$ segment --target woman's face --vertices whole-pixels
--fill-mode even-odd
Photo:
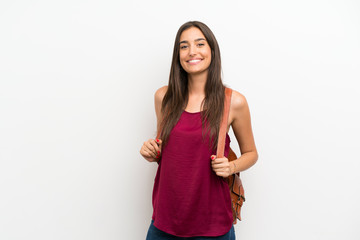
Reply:
[[[208,70],[208,68],[211,62],[211,49],[208,43],[203,34],[197,27],[192,27],[184,31],[183,31],[180,37],[180,49],[179,53],[180,59],[180,63],[184,70],[189,74],[198,74]]]

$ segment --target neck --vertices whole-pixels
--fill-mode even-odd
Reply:
[[[205,87],[207,79],[208,71],[204,71],[204,72],[197,74],[188,75],[188,90],[189,96],[192,95],[201,95],[201,96],[205,95]]]

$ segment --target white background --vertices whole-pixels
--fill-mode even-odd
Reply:
[[[121,239],[144,240],[152,215],[151,195],[157,164],[147,162],[138,154],[142,143],[155,135],[154,91],[167,84],[175,35],[180,25],[189,20],[201,20],[212,29],[219,43],[222,56],[224,83],[245,95],[250,107],[254,135],[260,158],[255,166],[242,173],[247,198],[242,211],[243,221],[235,225],[237,239],[251,240],[274,239],[360,240],[359,146],[360,126],[359,90],[360,70],[360,2],[355,0],[310,0],[294,1],[284,0],[226,1],[86,1],[82,0],[44,1],[3,1],[0,7],[0,240],[32,239],[41,240],[116,240]],[[232,134],[232,148],[240,152]]]

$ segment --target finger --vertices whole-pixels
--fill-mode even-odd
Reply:
[[[222,168],[222,166],[220,166],[217,164],[213,164],[212,167],[214,170],[218,170]]]
[[[219,171],[217,171],[215,172],[217,176],[223,176],[223,172]]]
[[[214,160],[212,161],[216,160],[216,155],[211,155],[210,159],[211,157],[211,160]]]
[[[161,152],[162,143],[162,140],[160,139],[156,139],[156,142],[160,149]]]
[[[158,146],[157,155],[158,153],[158,158],[160,158],[162,149],[162,143],[163,143],[161,139],[156,139],[156,143]]]
[[[212,166],[212,169],[215,171],[225,171],[228,169],[226,167],[222,166],[221,166],[216,165]]]
[[[152,141],[155,141],[153,140],[148,140],[148,141],[144,143],[147,148],[148,151],[152,151],[155,155],[157,155],[157,151],[155,147],[152,143]]]
[[[153,147],[155,151],[155,153],[156,155],[160,154],[160,149],[156,142],[153,140],[151,140],[150,143]]]
[[[153,159],[154,159],[152,155],[150,155],[152,154],[144,150],[143,151],[142,149],[141,154],[146,160],[151,161]]]
[[[230,165],[227,163],[212,163],[212,168],[214,169],[226,171],[229,169],[230,169]]]
[[[149,158],[155,158],[155,157],[154,153],[150,151],[145,149],[144,151],[146,156]]]
[[[147,154],[144,150],[144,146],[142,146],[140,150],[140,154],[146,157],[147,157]]]
[[[212,160],[211,164],[218,165],[224,165],[225,166],[229,164],[228,162],[220,159],[214,159],[216,160]]]
[[[216,160],[212,161],[212,163],[211,164],[213,169],[219,169],[224,168],[225,165],[222,163],[218,163],[214,161]]]
[[[220,171],[216,172],[217,175],[221,177],[226,177],[229,175],[225,172],[223,171]]]
[[[157,155],[153,152],[147,149],[144,149],[144,151],[147,155],[149,157],[156,158]]]
[[[226,158],[217,158],[212,161],[215,163],[227,163],[228,161],[228,159]]]
[[[155,149],[155,154],[157,159],[159,159],[161,154],[161,150],[155,141],[152,141],[151,143]]]

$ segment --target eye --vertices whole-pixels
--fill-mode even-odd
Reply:
[[[204,46],[206,44],[202,43],[199,43],[198,46]]]
[[[181,47],[180,45],[180,49],[184,49],[188,47],[186,45],[182,45]]]

